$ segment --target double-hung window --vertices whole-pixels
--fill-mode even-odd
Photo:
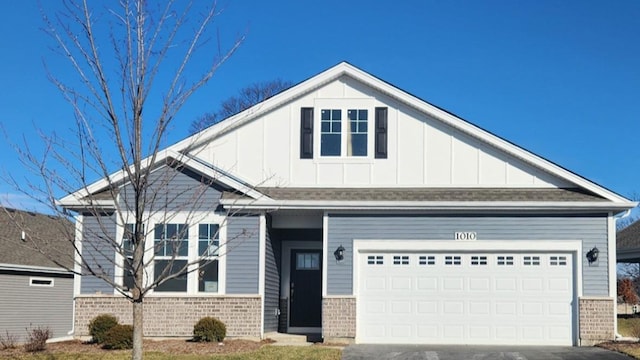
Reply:
[[[155,281],[161,277],[172,277],[156,287],[154,291],[161,292],[186,292],[187,288],[188,241],[189,237],[188,224],[156,224],[154,230],[154,247],[155,251],[154,272]]]
[[[346,112],[348,113],[349,125],[347,136],[347,156],[367,156],[367,152],[368,110],[364,109],[351,109]]]
[[[123,272],[123,286],[127,289],[132,289],[135,283],[134,278],[134,271],[132,264],[133,261],[134,243],[133,239],[134,235],[134,224],[127,223],[124,227],[124,231],[122,245],[123,264],[122,268]]]
[[[218,259],[220,242],[219,241],[219,225],[215,224],[199,224],[198,230],[198,255],[200,260],[198,276],[198,292],[218,292],[218,286],[219,282],[218,275],[218,268],[219,264]]]
[[[342,121],[342,111],[338,109],[323,109],[321,112],[321,156],[340,156],[341,154]]]

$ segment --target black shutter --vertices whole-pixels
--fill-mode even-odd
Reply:
[[[388,109],[385,107],[379,107],[375,109],[375,158],[380,159],[387,159],[387,130],[388,126],[387,121],[387,115]]]
[[[313,108],[301,108],[301,112],[300,153],[300,159],[309,159],[313,158]]]

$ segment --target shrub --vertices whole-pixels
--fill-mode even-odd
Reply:
[[[120,350],[121,349],[131,349],[133,346],[133,327],[130,325],[124,325],[118,324],[113,327],[104,334],[103,348],[108,349]]]
[[[17,347],[18,338],[15,334],[11,334],[7,329],[6,331],[6,335],[4,335],[0,334],[0,350],[11,349],[13,349]]]
[[[194,332],[194,340],[200,342],[214,342],[212,341],[221,342],[226,336],[226,327],[224,323],[216,318],[210,317],[204,317],[198,321],[194,327],[193,334]]]
[[[24,345],[26,352],[36,352],[45,350],[46,346],[46,341],[51,337],[51,330],[47,327],[37,327],[35,328],[27,329],[27,341]]]
[[[92,341],[95,343],[102,344],[104,340],[105,333],[118,324],[117,318],[111,315],[107,314],[101,314],[91,320],[88,326],[89,328],[89,333],[92,337]]]

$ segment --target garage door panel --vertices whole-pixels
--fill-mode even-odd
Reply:
[[[573,345],[572,309],[573,295],[573,273],[572,256],[567,254],[532,254],[413,254],[376,254],[376,261],[383,264],[368,265],[365,256],[359,268],[357,319],[357,341],[362,342],[401,343],[561,345]]]

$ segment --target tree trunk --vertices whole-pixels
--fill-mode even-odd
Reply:
[[[143,360],[143,305],[142,298],[134,299],[133,306],[133,339],[132,360]]]

